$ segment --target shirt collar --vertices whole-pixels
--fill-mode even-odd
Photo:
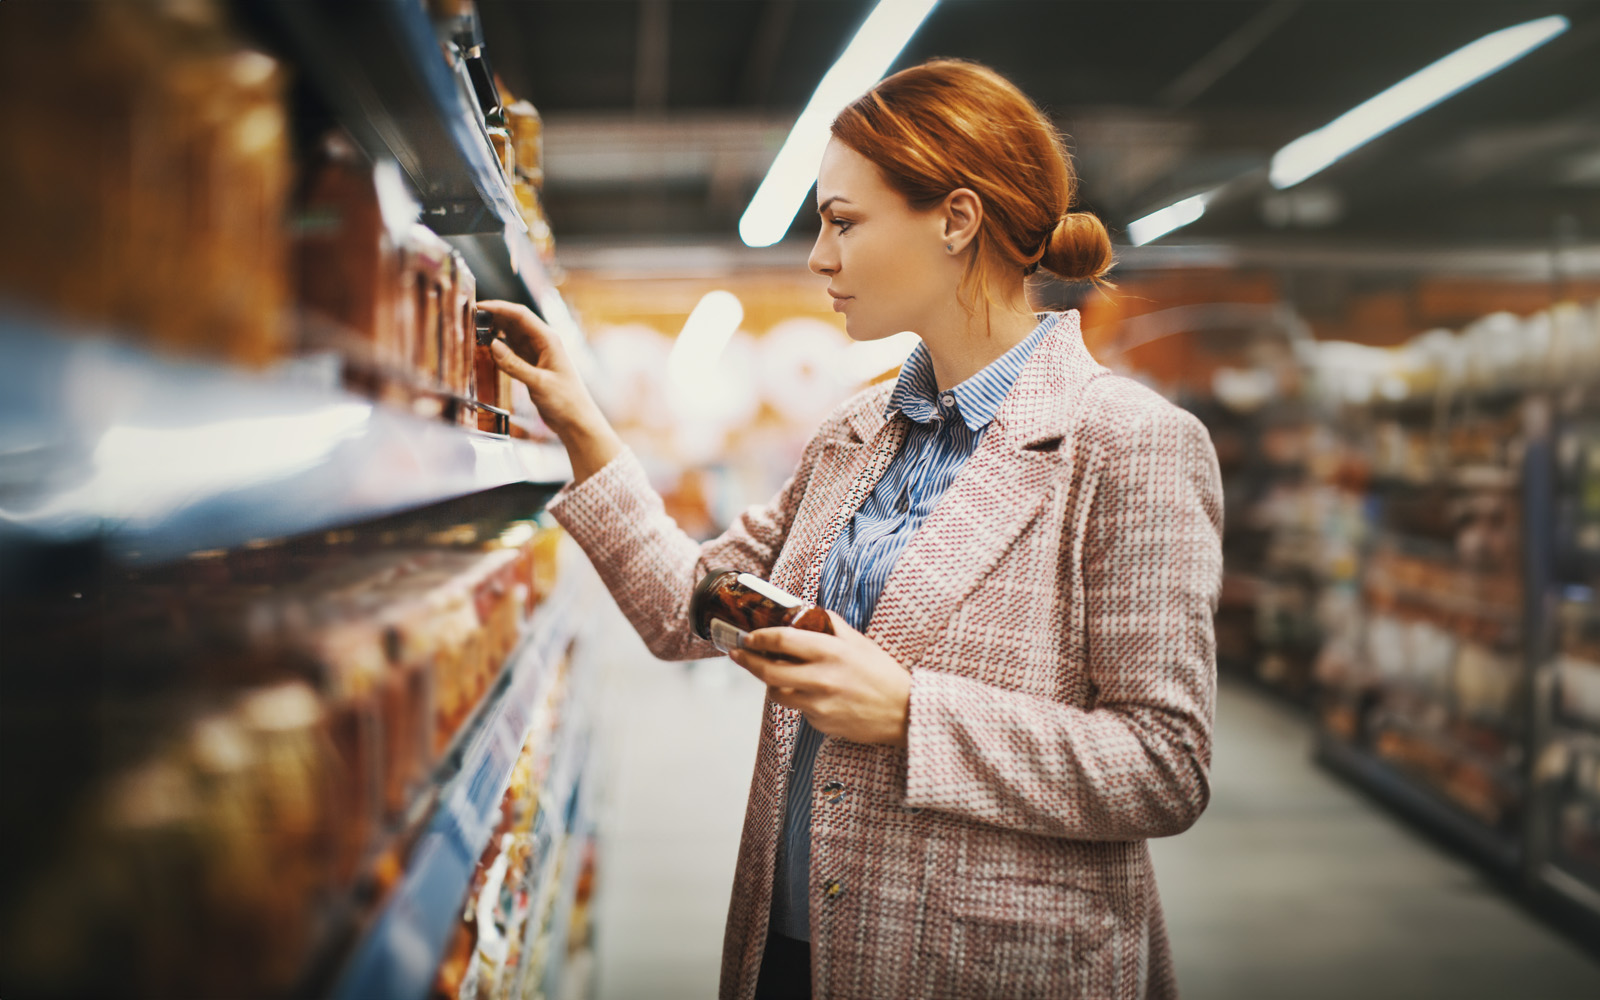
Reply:
[[[980,371],[944,393],[938,391],[930,355],[925,344],[920,342],[904,364],[888,403],[885,415],[891,417],[898,410],[917,423],[927,423],[940,415],[940,396],[951,397],[953,401],[946,408],[952,407],[971,431],[979,431],[992,421],[1018,375],[1037,346],[1055,325],[1056,314],[1042,314],[1040,323],[1029,336]]]

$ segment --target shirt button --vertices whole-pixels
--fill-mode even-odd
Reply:
[[[845,795],[845,790],[844,786],[840,781],[827,781],[822,787],[821,791],[825,800],[830,803],[836,803],[842,800]]]
[[[954,405],[955,401],[954,395],[950,393],[946,393],[940,396],[940,401],[943,406],[949,407]]]
[[[835,879],[830,879],[824,883],[823,888],[824,895],[828,900],[836,899],[842,895],[844,891],[844,887],[840,881]]]

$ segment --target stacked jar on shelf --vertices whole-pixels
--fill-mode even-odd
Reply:
[[[354,531],[191,558],[176,566],[100,576],[99,589],[8,602],[9,654],[54,676],[31,685],[8,685],[7,752],[24,752],[30,733],[46,745],[73,738],[89,741],[71,768],[45,760],[31,777],[72,800],[38,822],[56,829],[65,851],[39,850],[0,919],[17,948],[7,950],[7,982],[88,988],[99,984],[95,955],[114,940],[120,952],[116,975],[137,994],[262,995],[291,987],[309,974],[337,928],[383,897],[404,867],[411,837],[431,806],[432,774],[512,656],[534,608],[555,584],[557,531],[528,522],[465,522],[441,533],[409,532],[402,544]]]
[[[262,366],[308,351],[335,354],[346,386],[389,405],[483,430],[537,437],[539,419],[475,337],[476,278],[459,251],[418,221],[418,208],[393,161],[370,162],[338,128],[324,136],[301,164],[293,163],[284,70],[276,60],[241,44],[217,7],[203,2],[184,5],[42,5],[20,13],[0,45],[0,84],[17,99],[0,101],[0,127],[18,140],[0,164],[0,189],[14,194],[0,257],[0,293],[13,303],[169,352]],[[520,100],[505,111],[505,125],[489,130],[535,245],[548,260],[554,252],[537,187],[542,183],[541,123],[533,105]],[[98,145],[94,156],[72,155],[80,140],[68,125],[88,120]],[[73,37],[69,59],[29,42],[30,37]],[[494,411],[519,413],[516,422],[498,418]],[[37,87],[47,77],[65,86]]]

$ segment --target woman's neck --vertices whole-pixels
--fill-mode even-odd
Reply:
[[[1018,294],[997,300],[1006,304],[991,306],[986,316],[981,304],[970,317],[958,307],[950,313],[951,323],[933,324],[919,333],[930,354],[938,389],[942,391],[954,387],[976,374],[1029,336],[1040,322],[1018,289]]]

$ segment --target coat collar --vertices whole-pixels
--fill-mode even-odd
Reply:
[[[1027,360],[1055,323],[1055,318],[1046,313],[1026,337],[979,371],[944,393],[938,390],[931,356],[925,343],[918,344],[903,366],[888,404],[889,416],[897,409],[916,422],[926,424],[938,416],[941,397],[948,395],[954,399],[954,412],[971,431],[978,432],[988,426]]]

